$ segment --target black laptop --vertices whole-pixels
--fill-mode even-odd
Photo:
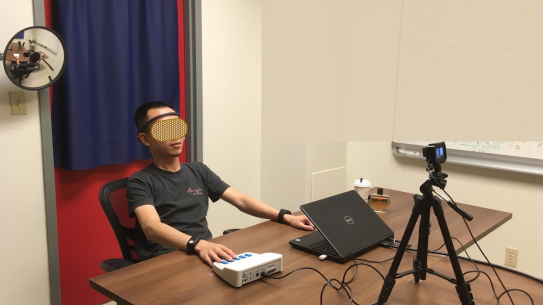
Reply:
[[[393,237],[394,233],[359,195],[356,191],[352,190],[344,193],[309,203],[300,207],[318,230],[312,233],[290,241],[290,245],[295,248],[319,256],[325,254],[329,260],[339,263],[344,263],[378,246],[380,242]]]

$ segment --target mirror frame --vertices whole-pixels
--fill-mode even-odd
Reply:
[[[49,28],[42,26],[30,26],[19,31],[13,35],[6,45],[4,52],[4,60],[3,64],[6,75],[11,82],[17,86],[23,89],[28,90],[41,90],[47,88],[51,86],[58,81],[63,74],[65,70],[66,66],[66,49],[65,44],[63,40],[59,34],[55,31]],[[62,64],[61,70],[54,79],[45,85],[40,87],[27,87],[16,82],[13,79],[10,75],[6,64],[5,55],[11,45],[11,43],[19,33],[30,29],[34,29],[36,28],[43,29],[49,31],[55,35],[59,40],[64,53],[64,58]]]

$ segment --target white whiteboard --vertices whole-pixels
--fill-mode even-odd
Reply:
[[[453,142],[446,142],[447,148],[468,151],[486,153],[510,156],[517,157],[539,159],[543,159],[543,141],[536,142],[530,141],[509,142],[505,141],[455,141]]]
[[[442,138],[467,140],[488,139],[500,139],[536,141],[543,140],[543,37],[543,1],[531,0],[514,1],[468,0],[441,1],[437,0],[404,0],[401,29],[394,134],[394,140],[418,140]]]
[[[451,141],[446,143],[447,155],[447,163],[460,164],[488,168],[512,171],[532,174],[543,175],[543,141],[536,142],[522,141],[517,142],[509,141]],[[427,144],[440,141],[414,141],[412,142],[392,142],[392,151],[397,156],[417,158],[423,159],[422,150]]]
[[[530,141],[521,141],[517,142],[509,141],[446,141],[446,146],[447,150],[453,149],[456,150],[493,154],[516,157],[539,159],[543,160],[543,141],[536,142]],[[412,142],[403,142],[401,143],[412,144],[423,147],[430,143],[441,142],[439,141],[416,141]]]

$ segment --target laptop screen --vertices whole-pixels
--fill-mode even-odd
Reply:
[[[342,257],[361,252],[368,248],[385,239],[393,236],[393,232],[384,222],[354,190],[309,203],[301,206],[302,211],[304,212],[321,233],[330,243]]]

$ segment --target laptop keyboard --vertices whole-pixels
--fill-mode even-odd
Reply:
[[[327,254],[326,255],[339,257],[339,254],[338,254],[327,240],[322,240],[308,247],[323,254]]]

